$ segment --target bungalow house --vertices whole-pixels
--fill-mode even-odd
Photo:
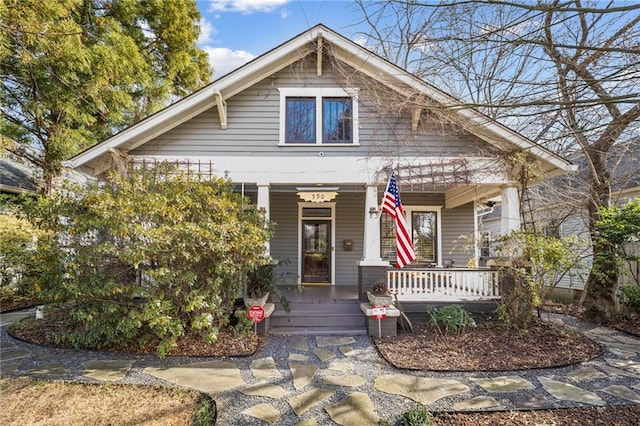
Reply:
[[[500,197],[502,206],[501,228],[504,233],[519,227],[517,168],[508,160],[513,153],[526,153],[538,169],[538,181],[560,175],[573,168],[567,161],[473,109],[462,106],[458,100],[323,25],[316,25],[196,92],[72,158],[66,165],[97,178],[126,161],[131,162],[169,161],[205,173],[228,176],[239,191],[251,198],[257,207],[264,209],[277,228],[266,250],[275,259],[284,260],[280,271],[297,276],[297,284],[305,288],[300,298],[309,297],[318,286],[331,294],[331,300],[360,299],[375,281],[386,280],[401,297],[452,301],[492,299],[498,296],[493,270],[465,267],[478,262],[479,246],[462,244],[464,235],[470,242],[477,241],[479,207],[491,198]],[[396,247],[394,220],[379,209],[391,171],[396,173],[409,231],[415,245],[417,258],[409,267],[395,269]]]

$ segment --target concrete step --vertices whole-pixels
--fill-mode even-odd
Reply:
[[[339,300],[341,301],[318,302],[298,301],[290,303],[288,312],[280,303],[276,303],[276,307],[270,318],[270,324],[271,328],[282,334],[323,334],[337,332],[341,334],[352,332],[359,334],[366,333],[366,326],[365,317],[360,309],[360,303],[356,300]]]
[[[268,330],[270,334],[279,335],[312,335],[316,336],[321,335],[368,335],[365,327],[321,327],[272,327]]]

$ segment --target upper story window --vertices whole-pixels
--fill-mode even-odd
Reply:
[[[280,145],[334,144],[349,145],[358,144],[358,125],[357,115],[358,107],[356,91],[351,94],[342,89],[310,88],[280,88]]]

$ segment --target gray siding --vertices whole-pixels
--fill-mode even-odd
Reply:
[[[344,192],[337,197],[336,212],[336,221],[335,264],[335,285],[352,285],[354,286],[358,284],[358,262],[362,259],[364,229],[365,193]],[[343,245],[344,239],[349,239],[353,240],[353,251],[345,251]]]
[[[460,236],[465,236],[469,238],[474,238],[474,212],[473,203],[469,203],[454,209],[442,209],[442,235],[443,259],[455,259],[455,266],[461,267],[465,267],[471,258],[475,256],[475,253],[464,250],[465,240]]]
[[[295,193],[284,193],[272,192],[270,195],[270,220],[275,223],[275,234],[271,241],[271,257],[287,263],[279,265],[278,272],[286,275],[288,281],[294,281],[284,283],[290,285],[298,282],[298,227],[297,206],[298,198]]]
[[[227,112],[228,130],[220,130],[219,118],[215,107],[132,151],[132,155],[192,155],[213,156],[236,155],[257,156],[267,154],[298,155],[302,152],[335,151],[343,155],[361,156],[418,155],[437,157],[442,156],[471,156],[486,155],[487,145],[474,136],[462,133],[446,123],[428,119],[418,132],[411,132],[410,111],[381,113],[374,105],[372,94],[363,82],[360,86],[359,104],[360,136],[360,146],[344,147],[317,146],[299,147],[277,147],[279,135],[279,88],[290,87],[343,87],[343,83],[333,76],[331,66],[326,64],[323,77],[316,77],[315,60],[306,60],[269,77],[227,100]]]

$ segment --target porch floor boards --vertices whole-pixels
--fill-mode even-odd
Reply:
[[[288,313],[277,298],[272,298],[276,308],[270,319],[270,333],[284,335],[366,335],[365,317],[360,309],[360,302],[358,298],[357,286],[308,286],[301,289],[294,285],[293,287],[280,287],[281,295],[288,299],[290,311]]]

